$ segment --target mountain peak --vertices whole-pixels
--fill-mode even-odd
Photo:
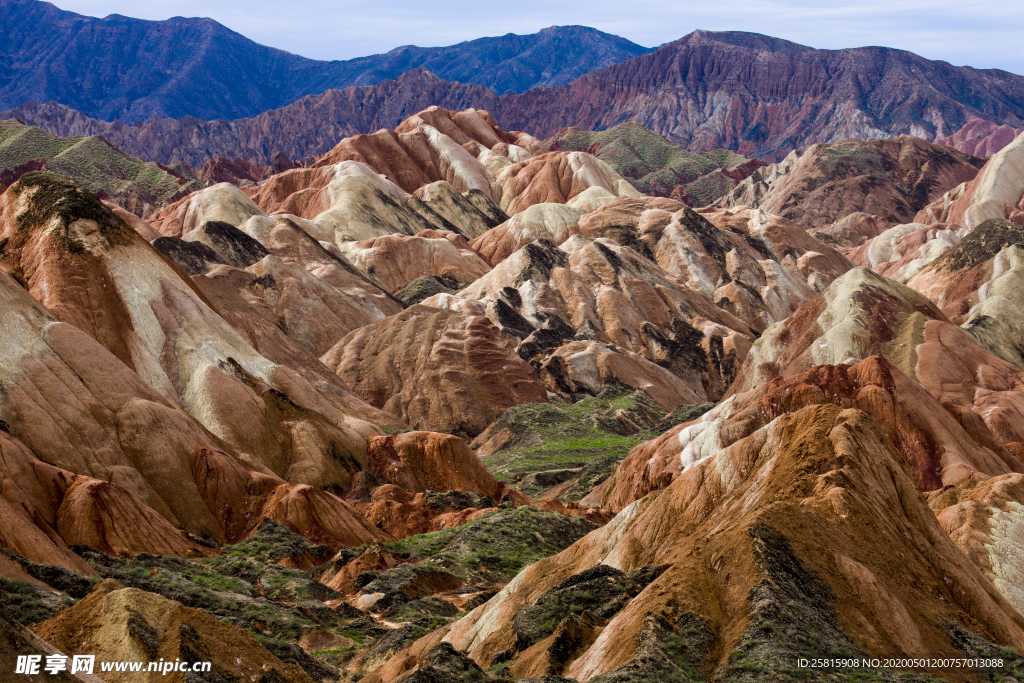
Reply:
[[[809,51],[813,48],[786,40],[752,32],[730,31],[714,31],[698,29],[678,40],[674,44],[698,45],[712,43],[719,43],[761,51],[776,53],[792,53]]]

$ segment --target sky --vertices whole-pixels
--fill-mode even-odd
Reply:
[[[527,34],[552,25],[580,24],[625,37],[649,48],[675,40],[696,29],[753,31],[824,49],[878,45],[908,50],[929,58],[982,68],[998,68],[1024,75],[1024,3],[1019,0],[748,0],[675,2],[662,0],[521,0],[511,3],[490,3],[485,0],[438,0],[428,3],[405,0],[245,0],[55,0],[58,7],[98,18],[114,13],[145,19],[166,19],[172,16],[208,16],[257,42],[315,59],[347,59],[386,51],[402,45],[441,46],[481,37],[510,33]]]

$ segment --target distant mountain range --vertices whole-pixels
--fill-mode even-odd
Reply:
[[[1024,77],[999,70],[980,70],[927,59],[905,51],[878,46],[839,50],[820,50],[752,33],[697,31],[632,60],[584,75],[567,86],[502,97],[497,117],[503,126],[547,137],[567,126],[600,131],[627,121],[636,121],[695,153],[724,147],[747,156],[777,160],[795,148],[847,138],[879,138],[909,134],[929,140],[951,135],[975,118],[1020,128],[1024,120]]]
[[[725,148],[747,157],[778,161],[792,150],[847,138],[871,139],[907,135],[993,151],[999,146],[977,140],[982,129],[998,143],[1024,127],[1024,77],[1002,71],[957,67],[884,46],[824,51],[755,33],[697,31],[651,51],[615,36],[584,27],[552,27],[533,35],[484,38],[445,48],[399,48],[386,54],[342,62],[317,62],[259,45],[210,20],[178,18],[159,23],[114,16],[92,20],[34,0],[0,0],[0,60],[0,107],[12,108],[0,116],[17,118],[58,135],[101,135],[127,153],[168,164],[184,161],[197,168],[213,157],[240,158],[268,166],[278,150],[297,160],[328,152],[343,137],[392,127],[427,106],[486,109],[504,127],[547,138],[568,127],[599,132],[633,120],[694,154]]]
[[[116,15],[100,19],[79,15],[36,0],[0,0],[0,109],[14,108],[28,102],[56,101],[100,120],[147,121],[153,116],[176,118],[194,116],[203,119],[236,119],[279,108],[306,96],[353,85],[371,85],[423,66],[446,80],[485,85],[499,93],[522,92],[534,87],[563,85],[594,69],[606,67],[651,51],[623,38],[580,26],[551,27],[534,34],[482,38],[447,47],[429,48],[403,46],[384,54],[343,61],[317,61],[258,44],[210,19],[173,18],[165,21],[147,21]]]

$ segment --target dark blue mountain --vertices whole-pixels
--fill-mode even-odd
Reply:
[[[482,38],[447,47],[427,48],[404,46],[383,54],[343,61],[317,61],[258,44],[210,19],[174,18],[164,21],[148,21],[113,15],[100,19],[80,15],[37,0],[0,0],[0,110],[17,107],[27,102],[59,102],[99,119],[132,122],[157,116],[177,118],[190,115],[203,119],[236,119],[284,106],[302,97],[350,85],[370,85],[422,66],[446,80],[485,85],[500,94],[565,84],[584,74],[651,51],[622,38],[582,26],[551,27],[534,34]]]

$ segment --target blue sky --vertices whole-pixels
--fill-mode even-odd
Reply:
[[[115,13],[146,19],[165,19],[171,16],[209,16],[255,41],[316,59],[345,59],[381,52],[406,44],[426,46],[448,45],[483,36],[533,32],[553,24],[583,24],[653,47],[680,37],[695,29],[754,31],[826,49],[878,45],[907,49],[929,58],[982,68],[1000,68],[1024,75],[1024,3],[1017,0],[856,0],[749,0],[682,2],[655,0],[525,0],[499,5],[478,0],[436,0],[430,3],[401,0],[273,0],[56,0],[56,6],[95,17]]]

